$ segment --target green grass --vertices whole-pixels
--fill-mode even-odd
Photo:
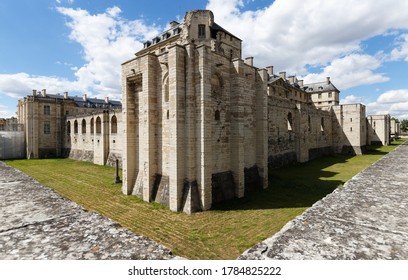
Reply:
[[[286,223],[300,214],[314,203],[332,191],[404,141],[400,140],[387,147],[371,147],[368,154],[354,157],[337,155],[321,158],[310,162],[269,171],[269,189],[249,193],[246,197],[223,203],[212,210],[193,214],[175,213],[156,203],[147,203],[134,196],[124,196],[119,185],[113,183],[115,172],[114,168],[66,159],[19,160],[7,161],[8,164],[17,168],[87,209],[101,213],[138,234],[144,235],[172,249],[175,254],[192,259],[234,259],[246,249],[279,231]]]

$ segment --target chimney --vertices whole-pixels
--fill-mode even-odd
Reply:
[[[279,75],[282,79],[286,80],[286,72],[280,72]]]
[[[42,89],[41,95],[44,97],[46,97],[46,89]]]
[[[105,98],[105,103],[109,103],[109,97],[107,95]]]
[[[84,94],[83,97],[83,101],[87,101],[87,94]]]
[[[330,81],[330,77],[326,77],[326,81],[328,85],[329,84],[332,83]]]
[[[303,80],[298,80],[298,83],[299,87],[303,88]]]
[[[247,64],[251,66],[253,66],[253,57],[248,57],[246,58],[245,59],[245,64]]]
[[[293,85],[295,81],[295,76],[289,76],[288,79],[290,84]]]
[[[35,97],[37,94],[37,90],[33,89],[32,91],[32,95]]]
[[[64,99],[68,99],[68,92],[64,92],[63,95],[64,95]]]
[[[266,68],[269,75],[270,76],[272,77],[273,75],[273,66],[270,66],[266,67]]]

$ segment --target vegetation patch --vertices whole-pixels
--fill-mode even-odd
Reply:
[[[379,147],[369,147],[368,154],[361,156],[353,156],[335,155],[317,159],[309,162],[269,171],[269,189],[252,191],[246,197],[219,204],[213,210],[191,214],[175,213],[162,205],[147,203],[135,196],[126,196],[121,193],[121,185],[113,183],[115,174],[115,168],[66,159],[19,160],[7,161],[8,164],[24,172],[62,195],[76,202],[85,208],[106,216],[136,233],[143,235],[168,247],[177,255],[192,259],[235,259],[245,250],[280,230],[286,223],[299,215],[314,203],[344,184],[348,180],[403,142],[399,140],[389,146]]]

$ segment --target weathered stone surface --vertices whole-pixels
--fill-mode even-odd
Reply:
[[[156,174],[155,182],[153,188],[153,197],[155,202],[165,204],[163,205],[169,206],[169,177],[167,176],[163,176],[159,174]]]
[[[168,259],[179,258],[172,255],[170,250],[145,237],[137,235],[126,229],[109,219],[93,212],[86,211],[75,203],[60,196],[50,189],[44,186],[25,174],[0,162],[0,259]]]
[[[401,145],[396,149],[346,183],[343,188],[335,190],[334,192],[315,204],[301,215],[287,224],[280,232],[244,252],[238,259],[408,259],[408,189],[407,185],[408,177],[408,145]]]

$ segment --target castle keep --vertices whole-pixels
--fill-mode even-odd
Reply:
[[[18,101],[18,123],[23,124],[25,149],[27,158],[37,158],[68,157],[79,160],[89,161],[98,164],[107,164],[109,157],[112,162],[121,155],[121,151],[119,151],[116,142],[120,136],[117,136],[118,125],[120,129],[121,111],[121,102],[104,99],[89,98],[85,95],[81,97],[73,96],[69,96],[68,91],[61,94],[51,94],[47,93],[46,88],[40,91],[34,90],[32,94]]]
[[[339,92],[329,79],[321,83],[307,85],[293,77],[286,78],[286,73],[273,74],[273,67],[259,69],[253,65],[253,58],[241,59],[241,40],[215,23],[212,11],[200,10],[187,12],[183,23],[172,22],[171,28],[145,44],[143,49],[137,53],[135,58],[122,64],[122,91],[124,134],[123,165],[123,193],[141,196],[145,201],[155,201],[169,205],[171,210],[190,212],[210,209],[213,204],[236,197],[243,197],[251,188],[268,188],[268,168],[295,162],[304,162],[319,156],[336,152],[361,154],[367,141],[365,113],[365,106],[359,104],[339,105]]]

